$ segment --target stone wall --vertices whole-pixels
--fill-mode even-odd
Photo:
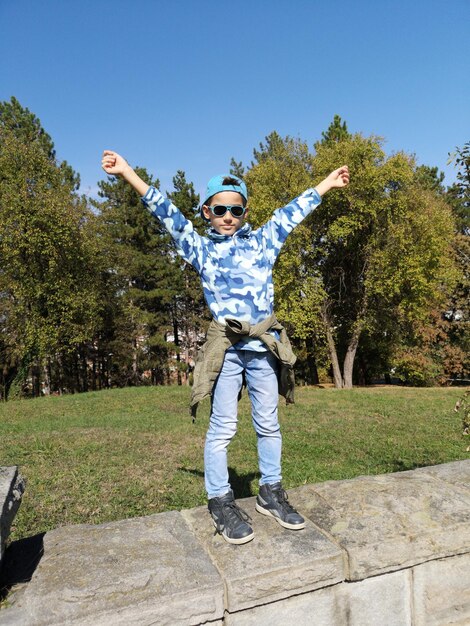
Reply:
[[[24,480],[18,472],[18,468],[14,466],[12,467],[0,467],[0,568],[5,548],[5,544],[9,534],[12,522],[19,507],[24,490],[25,485]]]
[[[30,582],[14,589],[9,597],[9,607],[0,611],[0,626],[21,626],[71,624],[78,626],[212,624],[234,626],[262,625],[357,626],[397,626],[470,625],[470,460],[410,471],[302,486],[289,492],[290,501],[308,518],[305,530],[289,531],[254,511],[254,497],[240,502],[252,518],[256,539],[242,546],[229,545],[215,534],[206,507],[167,513],[95,526],[83,525],[57,529],[44,535],[44,554]]]

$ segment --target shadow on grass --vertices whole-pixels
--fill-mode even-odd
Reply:
[[[426,467],[434,464],[429,462],[421,462],[405,461],[401,459],[396,459],[390,463],[391,472],[397,472],[414,470],[419,468]]]
[[[235,498],[242,498],[256,496],[252,489],[251,484],[254,479],[259,479],[260,475],[259,472],[253,472],[246,474],[240,474],[235,470],[230,467],[228,468],[229,474],[229,481],[235,496]],[[183,467],[179,467],[178,470],[192,474],[204,478],[204,473],[199,470]]]
[[[40,534],[13,542],[9,545],[5,552],[2,562],[0,574],[0,601],[4,600],[13,586],[22,583],[29,582],[43,555],[43,539],[45,532]]]

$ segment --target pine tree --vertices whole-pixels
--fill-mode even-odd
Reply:
[[[147,382],[164,383],[169,379],[169,357],[175,345],[167,341],[167,336],[173,332],[173,302],[179,291],[179,269],[174,262],[174,255],[170,238],[159,222],[145,209],[135,191],[121,178],[108,177],[108,181],[101,181],[99,194],[105,201],[98,205],[100,213],[101,234],[113,272],[112,280],[109,279],[111,308],[103,319],[102,340],[104,351],[112,354],[112,376],[116,384],[136,385]],[[136,172],[149,184],[159,185],[143,168],[136,168]]]
[[[208,315],[198,274],[192,267],[175,255],[174,262],[178,269],[177,275],[177,292],[174,297],[172,313],[174,342],[177,348],[177,383],[182,384],[182,372],[186,373],[187,380],[191,368],[191,364],[195,359],[197,350],[208,324]],[[203,235],[206,229],[205,221],[200,216],[199,210],[195,211],[199,204],[199,195],[195,193],[193,183],[187,182],[184,171],[178,171],[173,180],[174,191],[167,194],[168,198],[180,209],[187,219],[191,220],[199,234]],[[180,355],[184,357],[183,362]]]
[[[238,162],[232,157],[230,165],[230,174],[231,174],[241,179],[243,179],[245,174],[245,168],[242,163],[242,161]]]
[[[27,108],[23,107],[15,97],[11,97],[10,102],[0,102],[0,130],[9,131],[17,138],[22,145],[29,145],[34,144],[40,149],[50,162],[58,168],[62,175],[62,182],[70,185],[73,190],[78,190],[80,183],[80,178],[78,173],[76,173],[66,161],[57,162],[56,153],[53,142],[50,136],[43,128],[39,119]]]
[[[3,396],[8,395],[12,382],[20,395],[25,384],[32,375],[32,394],[39,395],[41,379],[46,381],[46,390],[63,378],[60,362],[74,352],[92,333],[97,317],[96,287],[90,244],[84,232],[84,225],[92,216],[85,202],[74,193],[77,177],[69,166],[55,162],[52,140],[42,129],[39,120],[12,98],[12,103],[2,103],[0,109],[0,262],[0,311],[3,327],[1,352],[3,364]],[[59,372],[55,382],[51,379],[52,364]],[[68,381],[67,386],[73,389],[73,384]]]
[[[346,122],[341,123],[341,118],[337,113],[334,117],[333,121],[330,125],[327,130],[322,132],[322,141],[315,143],[315,149],[318,149],[318,146],[323,145],[330,145],[342,141],[350,139],[351,135],[348,131]]]

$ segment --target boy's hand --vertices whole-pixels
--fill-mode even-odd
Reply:
[[[129,166],[126,160],[116,152],[108,150],[104,150],[102,158],[102,167],[107,174],[112,175],[123,175],[128,168],[129,170]]]
[[[333,171],[326,179],[330,184],[330,188],[341,188],[347,186],[349,183],[349,167],[345,165]]]
[[[121,175],[141,196],[145,196],[150,186],[142,180],[124,158],[114,151],[104,150],[102,158],[102,167],[107,174],[112,175]]]
[[[321,197],[331,189],[336,188],[341,188],[346,187],[349,183],[349,169],[346,164],[330,173],[323,181],[316,186],[316,189]]]

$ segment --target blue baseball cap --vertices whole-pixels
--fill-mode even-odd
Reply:
[[[206,204],[207,200],[217,193],[228,191],[232,191],[241,194],[246,202],[248,199],[248,194],[246,185],[242,180],[235,176],[230,174],[223,174],[221,175],[217,175],[211,178],[208,182],[204,200],[201,205]],[[224,179],[230,178],[236,181],[236,184],[223,184]]]

